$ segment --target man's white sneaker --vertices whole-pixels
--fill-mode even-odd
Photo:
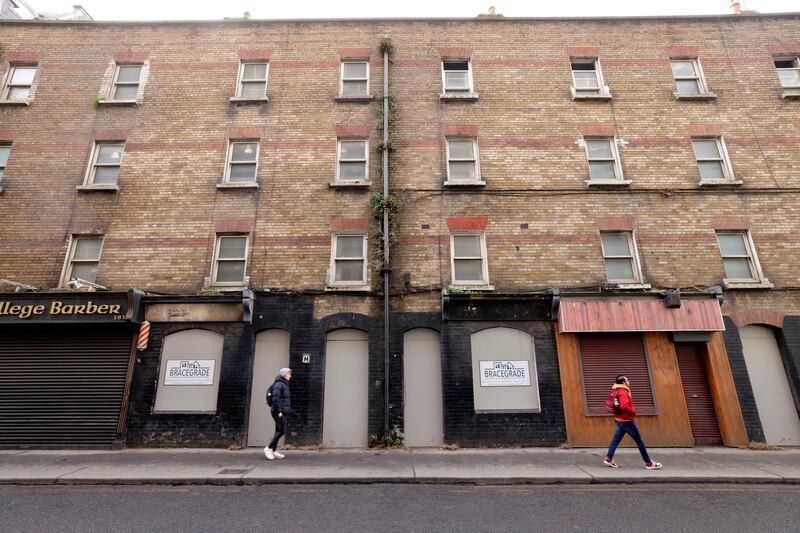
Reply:
[[[275,454],[271,448],[265,448],[264,451],[265,456],[267,460],[274,460],[276,455]]]
[[[284,458],[286,456],[280,452],[276,451],[274,451],[273,454],[275,458],[280,459]]]

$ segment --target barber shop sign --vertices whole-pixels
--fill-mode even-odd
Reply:
[[[503,386],[530,386],[529,360],[520,360],[518,361],[480,361],[480,382],[482,387]]]

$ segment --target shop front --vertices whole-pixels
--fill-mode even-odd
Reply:
[[[747,435],[722,334],[725,328],[717,299],[676,299],[670,302],[660,298],[596,298],[565,298],[560,302],[556,337],[568,442],[574,446],[606,446],[611,438],[613,425],[603,406],[616,376],[622,373],[629,378],[640,426],[650,446],[686,446],[716,444],[732,446],[747,444]]]
[[[124,441],[125,418],[135,351],[134,338],[140,318],[140,292],[132,290],[127,293],[86,292],[74,293],[0,293],[0,447],[107,447],[119,445]]]

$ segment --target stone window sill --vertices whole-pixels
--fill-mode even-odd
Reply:
[[[445,180],[443,184],[446,187],[481,187],[486,185],[486,182],[482,180]]]
[[[585,182],[588,187],[624,187],[629,185],[633,182],[631,180],[605,179],[586,179]]]
[[[729,180],[702,180],[698,183],[701,187],[722,186],[738,186],[743,184],[743,181],[734,179]]]
[[[222,182],[215,185],[219,189],[259,189],[259,184],[256,182]]]
[[[792,87],[790,88],[784,88],[782,92],[782,99],[787,100],[800,99],[800,87]]]
[[[350,96],[338,95],[333,97],[334,102],[355,103],[368,103],[373,101],[374,99],[373,95],[356,95]]]
[[[473,285],[469,284],[454,284],[449,286],[447,290],[448,294],[466,292],[491,292],[495,290],[495,286],[488,284],[477,284]]]
[[[230,103],[239,104],[244,104],[248,103],[259,104],[268,103],[271,101],[267,95],[263,97],[230,97],[229,100]]]
[[[370,180],[334,180],[329,183],[330,188],[368,188],[371,184]]]
[[[479,100],[479,94],[472,92],[468,92],[446,92],[440,95],[440,101],[444,102],[453,101],[466,101],[471,102]]]
[[[760,281],[740,281],[723,279],[723,285],[725,289],[770,289],[775,287],[768,279],[765,278]]]
[[[613,97],[606,86],[603,90],[589,91],[578,91],[573,87],[570,89],[572,101],[588,100],[586,101],[594,100],[605,101],[612,100]]]
[[[325,288],[325,292],[369,292],[370,290],[369,285],[327,285]]]
[[[140,100],[135,99],[117,100],[111,99],[101,99],[97,101],[97,106],[137,106],[140,104]]]
[[[680,94],[674,91],[673,95],[676,100],[697,101],[712,101],[718,98],[718,94],[711,92],[696,94]]]
[[[20,100],[0,100],[0,106],[26,106],[30,105],[31,101],[30,99],[22,99]]]
[[[647,290],[651,289],[651,284],[646,283],[624,282],[620,282],[610,281],[606,283],[606,287],[621,290]]]
[[[76,186],[76,190],[83,192],[119,192],[119,185],[115,184],[90,184],[88,185],[80,185]]]

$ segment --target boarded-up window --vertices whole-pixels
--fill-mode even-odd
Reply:
[[[629,378],[634,405],[638,415],[656,415],[654,394],[652,390],[647,359],[641,334],[602,334],[600,335],[582,335],[578,336],[586,411],[587,415],[607,415],[604,408],[605,401],[617,375],[623,374]]]

